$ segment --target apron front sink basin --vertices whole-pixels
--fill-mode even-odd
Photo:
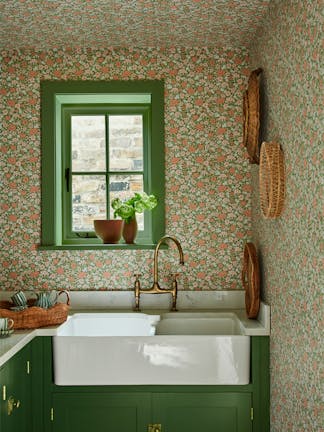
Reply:
[[[249,384],[250,357],[250,337],[242,334],[240,322],[235,313],[185,313],[180,312],[157,315],[130,313],[120,314],[110,313],[88,314],[76,314],[58,328],[57,335],[53,337],[54,379],[56,385],[241,385]]]
[[[186,313],[188,312],[169,312],[171,313],[166,313],[161,316],[161,321],[157,322],[156,334],[161,335],[242,335],[243,333],[240,325],[240,321],[234,313],[218,312]]]

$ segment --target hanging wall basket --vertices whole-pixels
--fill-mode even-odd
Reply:
[[[248,88],[243,94],[243,143],[247,150],[250,163],[259,164],[259,139],[260,117],[260,104],[259,83],[259,79],[258,77],[263,69],[259,68],[251,72],[248,82]]]
[[[260,200],[261,210],[265,218],[275,218],[279,217],[283,209],[285,194],[285,180],[284,157],[283,153],[278,143],[270,142],[269,143],[263,142],[261,146],[259,175],[260,189]]]
[[[242,282],[245,292],[245,301],[246,311],[248,318],[255,319],[258,315],[260,304],[260,283],[259,264],[256,249],[253,243],[249,242],[245,244],[243,257],[242,278]]]

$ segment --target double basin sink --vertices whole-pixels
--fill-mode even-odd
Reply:
[[[246,336],[240,318],[233,312],[171,312],[157,315],[141,313],[81,313],[72,315],[68,320],[58,328],[57,333],[53,338],[54,380],[57,385],[242,385],[249,383],[250,363],[250,336]]]

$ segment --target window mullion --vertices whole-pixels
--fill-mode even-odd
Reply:
[[[91,176],[106,175],[106,171],[74,171],[70,173],[72,174],[70,175],[87,175]]]
[[[144,175],[144,171],[143,170],[131,171],[124,171],[122,170],[120,171],[115,170],[108,173],[111,175]]]

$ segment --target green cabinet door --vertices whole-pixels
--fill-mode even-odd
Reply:
[[[251,410],[251,395],[248,393],[161,393],[153,395],[152,409],[153,409],[152,415],[153,423],[161,425],[161,432],[248,432],[252,431]]]
[[[2,431],[4,427],[3,424],[3,420],[5,413],[5,408],[6,390],[4,386],[5,386],[7,382],[6,374],[7,372],[7,368],[3,365],[0,369],[0,388],[1,392],[0,397],[0,431]]]
[[[52,432],[146,432],[150,417],[150,395],[143,393],[87,393],[54,393],[53,397]]]
[[[0,430],[7,432],[31,432],[31,377],[29,373],[30,351],[30,347],[26,346],[3,366],[0,373],[1,395],[1,425]]]

